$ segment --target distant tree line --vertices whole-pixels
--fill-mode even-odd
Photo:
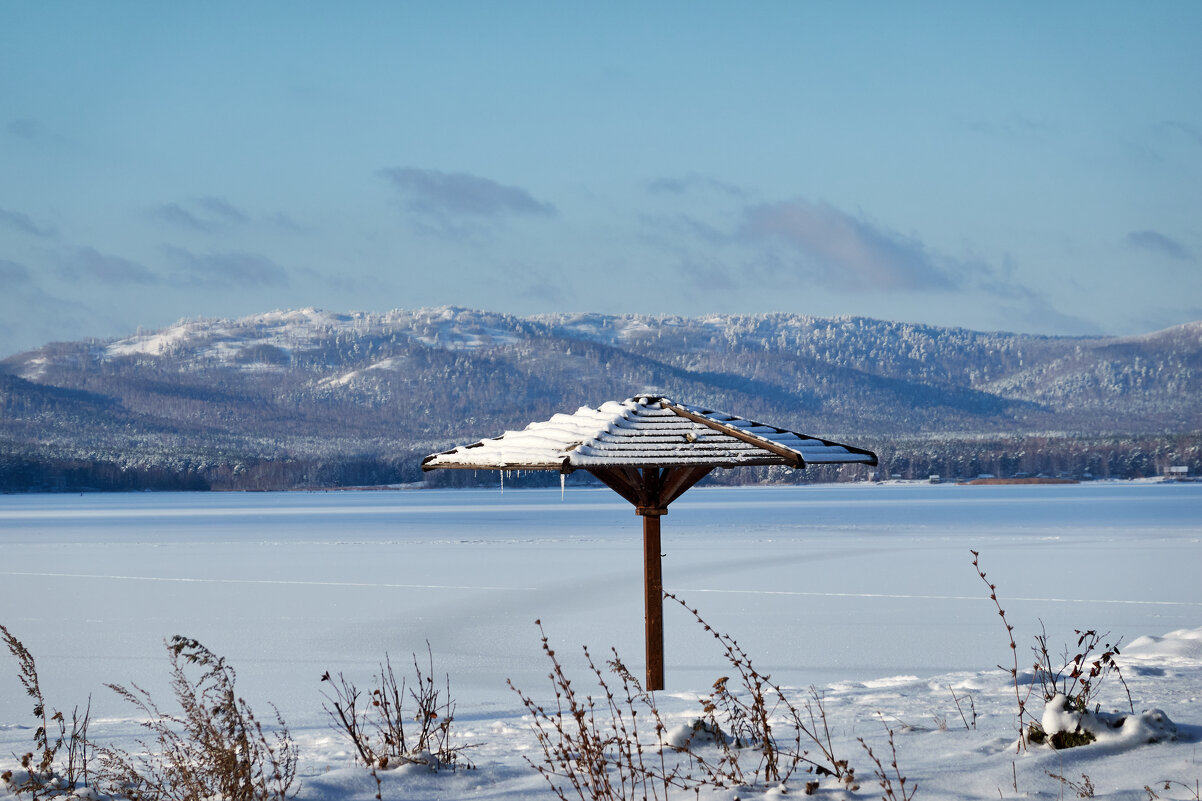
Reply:
[[[913,479],[936,475],[952,478],[970,478],[982,475],[1002,477],[1031,476],[1065,477],[1081,479],[1132,479],[1167,475],[1171,466],[1188,466],[1192,476],[1202,475],[1202,434],[1195,433],[1161,438],[1081,438],[1033,436],[996,439],[885,443],[878,449],[881,475]]]
[[[181,468],[177,465],[120,464],[116,462],[17,457],[0,454],[0,492],[165,491],[271,491],[320,488],[369,487],[412,483],[421,480],[420,457],[416,455],[394,459],[366,457],[343,460],[252,458],[223,463],[209,463],[205,466]]]
[[[712,485],[817,483],[898,479],[924,480],[935,474],[946,480],[969,479],[984,475],[1003,477],[1064,477],[1078,479],[1128,479],[1165,476],[1173,466],[1186,466],[1193,477],[1202,476],[1202,432],[1161,438],[1082,438],[1039,436],[968,439],[944,437],[923,440],[863,442],[878,454],[879,466],[849,465],[810,466],[803,472],[780,466],[715,470],[704,481]],[[123,464],[104,460],[58,459],[0,454],[0,492],[160,491],[268,491],[320,488],[370,487],[421,483],[434,487],[484,487],[500,485],[502,478],[496,471],[444,470],[423,473],[419,465],[426,452],[409,452],[389,457],[365,456],[310,458],[240,458],[219,462],[198,460],[185,468],[179,464]],[[503,477],[507,487],[558,486],[559,476],[553,471],[511,471]],[[567,478],[572,485],[597,483],[585,471],[578,471]]]

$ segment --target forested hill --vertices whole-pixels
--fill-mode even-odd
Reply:
[[[342,314],[309,309],[268,313],[235,320],[192,320],[120,340],[56,343],[0,361],[0,488],[273,488],[391,483],[419,480],[418,460],[428,453],[564,412],[653,389],[673,398],[880,451],[884,473],[1069,472],[1103,475],[1149,474],[1174,463],[1199,468],[1199,435],[1202,430],[1202,321],[1132,338],[1068,338],[980,332],[851,317],[825,318],[791,315],[681,317],[550,315],[523,318],[455,308]]]

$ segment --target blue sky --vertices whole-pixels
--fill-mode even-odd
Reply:
[[[118,336],[192,317],[229,317],[303,305],[342,311],[457,305],[521,314],[557,311],[677,314],[784,312],[864,316],[984,329],[1059,334],[1136,334],[1202,318],[1202,3],[559,3],[101,3],[0,0],[0,356],[57,339]]]

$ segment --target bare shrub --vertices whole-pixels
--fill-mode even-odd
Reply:
[[[434,685],[432,652],[427,641],[427,668],[424,672],[415,653],[413,657],[415,683],[409,687],[403,677],[398,681],[387,654],[366,696],[340,672],[335,679],[327,670],[320,679],[331,684],[323,707],[330,717],[332,727],[349,738],[360,761],[374,769],[384,769],[405,764],[422,764],[434,769],[474,766],[464,757],[464,752],[475,746],[453,743],[451,731],[455,708],[447,675],[444,691]],[[410,700],[414,711],[407,711]]]
[[[995,585],[989,582],[979,564],[979,552],[970,551],[973,555],[972,563],[982,581],[989,587],[990,595],[1006,628],[1013,659],[1013,667],[997,666],[1012,677],[1018,706],[1019,748],[1024,751],[1028,743],[1041,744],[1047,742],[1057,749],[1085,745],[1096,740],[1095,733],[1082,728],[1081,722],[1091,704],[1095,704],[1096,695],[1102,683],[1112,674],[1116,676],[1126,692],[1130,711],[1135,712],[1129,688],[1114,657],[1119,655],[1121,639],[1112,644],[1105,642],[1108,633],[1100,634],[1095,630],[1074,630],[1078,640],[1073,650],[1066,645],[1059,660],[1053,659],[1049,650],[1047,633],[1041,622],[1041,634],[1036,636],[1032,649],[1035,659],[1032,669],[1033,680],[1024,694],[1020,689],[1017,650],[1013,631],[997,598]],[[1045,705],[1044,721],[1049,710],[1072,712],[1077,723],[1075,730],[1046,732],[1043,723],[1028,712],[1026,705],[1037,682]]]
[[[99,748],[102,782],[110,795],[135,801],[188,801],[217,798],[227,801],[263,801],[287,798],[296,773],[297,750],[286,725],[276,710],[277,729],[269,736],[246,702],[235,694],[236,673],[229,664],[197,641],[175,635],[167,645],[171,666],[171,687],[181,711],[177,716],[163,712],[146,691],[136,686],[106,685],[148,717],[142,725],[151,732],[151,742],[139,741],[144,750],[136,755],[114,748]],[[194,679],[189,673],[189,667],[200,671]]]
[[[603,670],[596,665],[586,646],[582,649],[600,692],[596,696],[578,694],[538,620],[542,650],[551,662],[550,678],[555,696],[554,707],[544,706],[509,682],[531,716],[533,730],[544,757],[539,763],[527,757],[527,762],[540,773],[560,799],[623,801],[627,799],[666,799],[671,787],[696,790],[697,784],[675,760],[670,767],[662,742],[666,729],[651,693],[646,691],[620,660],[616,651],[607,665],[618,681],[612,688]],[[653,732],[640,731],[640,713]]]
[[[664,593],[692,613],[699,623],[719,641],[735,675],[717,679],[708,695],[701,698],[701,716],[677,731],[669,732],[656,705],[654,694],[644,689],[613,649],[605,671],[597,665],[587,647],[582,649],[598,690],[594,695],[576,690],[538,621],[543,652],[550,659],[554,704],[542,704],[510,683],[531,716],[533,730],[542,752],[542,760],[526,759],[545,778],[560,799],[666,799],[672,789],[696,793],[704,786],[721,788],[768,783],[783,784],[799,772],[836,777],[850,790],[858,790],[854,771],[845,760],[836,758],[821,694],[813,686],[801,708],[790,701],[784,690],[759,671],[735,640],[716,631],[676,596]],[[817,781],[806,782],[807,795],[817,790]]]
[[[1112,674],[1118,678],[1127,695],[1130,711],[1134,713],[1132,698],[1119,666],[1113,659],[1120,654],[1121,638],[1112,645],[1103,641],[1110,633],[1099,634],[1094,630],[1074,630],[1077,637],[1076,654],[1070,657],[1069,645],[1065,645],[1059,660],[1053,660],[1049,653],[1046,630],[1041,623],[1042,633],[1035,637],[1036,643],[1032,648],[1035,657],[1034,674],[1040,684],[1044,700],[1049,702],[1058,694],[1065,695],[1070,709],[1079,712],[1089,711],[1102,682]]]
[[[714,770],[713,778],[739,784],[766,782],[785,782],[799,770],[837,777],[849,787],[855,787],[855,772],[845,759],[839,759],[835,754],[821,693],[812,685],[807,692],[809,696],[801,708],[791,701],[782,688],[754,667],[749,656],[733,638],[714,629],[700,616],[699,612],[671,593],[664,595],[680,605],[720,644],[725,658],[738,677],[734,689],[728,676],[714,682],[712,694],[702,698],[702,720],[714,729],[730,732],[734,740],[720,742],[724,753],[715,765],[694,754],[703,770]],[[744,766],[744,759],[753,754],[756,764]]]
[[[32,713],[38,724],[34,736],[35,751],[24,753],[20,758],[21,772],[7,770],[0,774],[0,783],[19,795],[27,793],[34,799],[70,795],[88,783],[88,761],[93,750],[86,736],[90,717],[90,699],[81,717],[78,707],[73,709],[69,732],[64,714],[57,710],[49,711],[41,689],[34,657],[24,644],[4,626],[0,624],[0,638],[18,663],[18,676],[25,692],[34,702]],[[52,739],[51,730],[57,730]]]

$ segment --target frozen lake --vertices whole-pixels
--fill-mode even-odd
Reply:
[[[641,523],[630,505],[607,490],[569,489],[561,501],[560,490],[441,490],[307,493],[51,495],[0,496],[0,619],[36,656],[48,698],[67,710],[92,692],[97,715],[124,710],[102,684],[135,682],[153,691],[166,687],[165,638],[178,633],[197,638],[235,665],[245,696],[273,700],[293,726],[321,725],[319,677],[325,669],[367,679],[387,650],[400,663],[430,642],[438,675],[449,672],[461,712],[502,715],[519,707],[504,680],[529,688],[546,683],[535,618],[565,654],[586,643],[599,653],[613,644],[640,674],[643,663]],[[1009,658],[1001,623],[971,565],[970,549],[977,550],[1023,643],[1044,623],[1054,643],[1087,626],[1131,639],[1202,624],[1202,484],[1137,483],[1050,486],[859,485],[774,488],[693,488],[663,519],[664,587],[683,596],[719,629],[731,634],[780,682],[796,686],[897,675],[986,670]],[[721,657],[682,609],[665,607],[667,690],[704,690],[722,668]],[[0,670],[0,724],[29,716],[13,672]]]

